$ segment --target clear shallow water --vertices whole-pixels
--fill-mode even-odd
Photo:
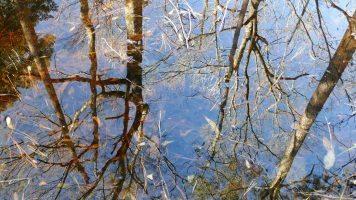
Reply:
[[[296,80],[279,82],[282,92],[276,87],[272,89],[261,66],[252,55],[245,71],[246,56],[244,57],[237,78],[235,72],[231,84],[224,119],[219,130],[225,75],[229,61],[228,57],[232,42],[234,30],[227,28],[236,24],[236,14],[229,13],[225,15],[225,24],[218,23],[219,32],[202,37],[201,29],[203,2],[182,2],[178,4],[156,1],[143,4],[139,0],[134,3],[105,1],[89,2],[89,10],[84,9],[87,2],[47,1],[29,4],[24,1],[21,8],[16,8],[16,3],[1,2],[1,81],[0,85],[1,145],[0,158],[1,196],[5,199],[19,198],[30,199],[206,199],[255,199],[261,196],[271,181],[296,122],[327,64],[325,50],[316,48],[323,45],[317,30],[313,34],[317,58],[311,54],[311,47],[304,33],[298,32],[290,47],[286,47],[284,42],[273,42],[290,35],[295,24],[294,18],[271,23],[271,11],[279,7],[290,8],[283,3],[264,2],[259,17],[260,34],[269,41],[270,55],[264,54],[278,74],[292,76],[307,72],[311,74]],[[281,190],[281,198],[320,198],[344,196],[351,199],[349,181],[355,172],[355,129],[354,104],[355,91],[353,77],[354,68],[352,64],[344,76],[344,84],[338,87],[328,102],[298,155]],[[325,157],[328,151],[323,145],[323,137],[329,138],[330,132],[336,157],[330,169],[325,169]],[[212,32],[213,8],[211,4],[203,33]],[[330,33],[336,40],[341,38],[345,27],[345,21]],[[184,30],[179,27],[179,18],[173,5],[180,7]],[[287,19],[290,9],[276,14]],[[220,9],[218,16],[223,19],[225,11]],[[351,4],[344,7],[351,11],[356,7]],[[13,126],[6,125],[6,119],[11,119]],[[24,31],[23,24],[34,32]],[[345,95],[346,90],[350,98]]]

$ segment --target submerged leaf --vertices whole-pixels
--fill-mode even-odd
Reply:
[[[74,26],[70,28],[69,31],[70,32],[74,31],[76,27]]]
[[[14,192],[13,194],[13,198],[14,200],[18,200],[19,199],[18,196],[17,192]]]
[[[251,167],[251,165],[249,161],[247,160],[245,160],[245,164],[248,169],[252,168]]]
[[[210,119],[209,118],[205,116],[205,118],[208,123],[213,130],[216,135],[220,135],[220,132],[215,122]]]
[[[329,150],[331,151],[328,151],[324,158],[324,164],[326,169],[329,169],[334,165],[335,161],[335,154],[333,150]]]
[[[138,146],[145,146],[147,144],[144,142],[142,142],[137,145]]]
[[[190,175],[186,177],[188,178],[187,179],[189,183],[192,183],[195,178],[195,175]]]
[[[47,182],[43,181],[42,180],[39,184],[39,186],[43,186],[47,185]]]
[[[323,145],[327,151],[331,150],[332,148],[330,141],[325,137],[324,136],[322,140],[323,144]]]
[[[149,180],[153,181],[153,174],[150,174],[146,176]]]
[[[166,146],[174,141],[171,140],[166,140],[162,142],[161,144],[162,146]]]

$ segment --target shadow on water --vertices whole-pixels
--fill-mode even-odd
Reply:
[[[35,27],[42,21],[47,20],[59,9],[53,0],[30,1],[26,0],[0,1],[0,111],[11,117],[12,125],[2,123],[1,131],[0,164],[0,196],[12,198],[65,199],[250,199],[262,198],[266,192],[271,179],[271,169],[258,160],[272,150],[258,150],[260,142],[247,142],[247,131],[243,142],[236,140],[241,139],[241,129],[228,129],[239,137],[229,138],[227,143],[218,143],[225,122],[221,119],[219,125],[205,116],[208,125],[202,128],[202,132],[214,131],[211,145],[200,141],[195,144],[185,144],[170,151],[187,150],[187,155],[178,155],[179,159],[169,154],[168,146],[172,141],[164,139],[161,121],[153,119],[154,115],[150,113],[151,107],[145,100],[143,57],[145,51],[144,40],[144,8],[150,3],[145,1],[127,0],[123,3],[125,14],[121,22],[126,24],[124,29],[125,43],[121,43],[125,53],[117,52],[112,49],[116,56],[124,58],[120,62],[124,77],[118,72],[105,74],[105,69],[101,69],[100,49],[97,45],[98,39],[102,37],[97,31],[97,19],[93,15],[95,6],[105,8],[113,5],[99,1],[80,0],[77,4],[80,17],[79,34],[73,34],[73,41],[83,39],[71,48],[76,49],[81,48],[85,50],[81,58],[88,61],[79,64],[90,65],[78,73],[65,73],[55,67],[54,71],[56,38],[55,34],[40,35]],[[284,191],[280,193],[281,198],[302,198],[316,190],[344,191],[344,195],[351,193],[352,187],[336,182],[333,177],[325,173],[315,172],[314,167],[299,181],[283,185]],[[176,143],[185,142],[183,136],[195,131],[189,130],[175,138]],[[296,188],[302,192],[294,196],[288,193]],[[180,107],[170,108],[179,113]],[[202,99],[195,108],[205,103]],[[278,156],[270,153],[271,160]],[[157,136],[147,132],[159,132]],[[112,26],[111,20],[106,26]],[[175,106],[175,98],[171,103]]]

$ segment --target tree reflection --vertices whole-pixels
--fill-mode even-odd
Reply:
[[[139,138],[143,138],[143,123],[148,111],[148,105],[144,103],[142,95],[142,70],[141,66],[142,58],[142,3],[126,2],[126,8],[127,38],[134,41],[127,44],[127,54],[131,59],[127,63],[127,74],[126,79],[111,78],[102,80],[97,80],[97,62],[95,46],[95,30],[91,21],[88,1],[80,0],[81,16],[82,22],[85,27],[88,40],[89,58],[91,65],[89,72],[92,77],[88,78],[77,76],[72,76],[61,78],[52,78],[48,70],[48,64],[44,58],[43,48],[34,28],[36,21],[32,21],[34,11],[30,1],[18,0],[19,15],[18,20],[21,25],[23,33],[38,72],[35,76],[42,80],[55,113],[59,122],[49,120],[61,130],[52,130],[38,142],[22,141],[18,144],[16,139],[12,141],[17,144],[8,146],[2,156],[4,160],[8,156],[7,164],[15,171],[20,170],[20,166],[27,166],[30,160],[32,166],[44,172],[41,176],[45,178],[44,181],[34,183],[42,185],[44,190],[32,191],[40,195],[47,195],[53,198],[68,197],[74,194],[63,191],[72,191],[72,187],[79,187],[80,192],[79,197],[84,198],[97,193],[117,199],[123,190],[125,181],[131,179],[129,185],[134,181],[140,185],[144,184],[135,175],[135,170],[139,148],[132,153],[128,152],[135,134]],[[97,108],[107,99],[122,99],[124,103],[124,113],[114,121],[122,117],[123,125],[122,133],[108,141],[102,141],[99,128],[100,120]],[[66,114],[59,100],[54,83],[77,82],[88,82],[92,94],[90,99],[76,112],[72,118]],[[93,127],[91,128],[92,136],[88,141],[88,136],[80,137],[73,137],[76,131],[82,127],[85,117],[80,116],[90,107]],[[107,89],[106,85],[126,85],[125,91]],[[6,180],[11,180],[17,175],[9,173]],[[49,11],[43,10],[38,12],[44,16]],[[31,146],[32,152],[24,150],[26,146]],[[97,90],[97,85],[101,85],[101,92]],[[82,179],[76,178],[78,172]],[[131,109],[133,104],[136,109]],[[128,154],[133,154],[131,159]],[[72,181],[76,179],[76,184]]]
[[[24,35],[22,31],[19,19],[19,15],[14,15],[17,11],[16,5],[11,1],[0,1],[0,78],[0,83],[3,87],[0,87],[0,111],[4,111],[7,107],[20,98],[19,92],[15,87],[29,88],[37,78],[38,73],[33,63],[33,58],[29,54],[29,52]],[[36,1],[28,5],[31,20],[34,25],[36,24],[41,20],[50,18],[49,12],[56,10],[56,6],[54,2],[50,0],[42,0],[40,1]],[[55,35],[45,35],[38,40],[42,55],[46,57],[46,62],[48,62],[48,58],[50,58],[53,52],[52,46],[55,40]]]
[[[297,121],[299,115],[294,100],[307,95],[289,88],[284,81],[299,81],[309,74],[297,70],[290,74],[274,66],[275,56],[269,49],[284,43],[278,38],[270,44],[264,36],[265,27],[258,27],[263,21],[260,11],[270,7],[264,1],[254,0],[236,1],[235,8],[218,1],[211,2],[204,0],[203,15],[199,16],[198,11],[186,1],[162,1],[165,23],[157,25],[159,34],[143,31],[153,23],[144,24],[144,8],[152,1],[128,0],[119,1],[105,0],[95,0],[63,1],[58,16],[66,19],[57,27],[70,29],[59,37],[61,41],[54,45],[58,31],[52,30],[54,35],[40,35],[38,23],[51,17],[50,13],[58,8],[53,0],[24,0],[0,1],[0,110],[13,118],[16,128],[0,127],[3,139],[0,148],[0,192],[2,196],[18,195],[14,190],[22,188],[22,193],[34,198],[53,199],[191,199],[248,199],[267,198],[273,172],[280,157],[278,152],[286,134],[293,129],[287,122]],[[349,155],[349,162],[332,172],[317,166],[300,179],[289,183],[279,182],[282,191],[270,198],[323,198],[323,194],[351,196],[353,176],[341,177],[336,173],[351,174],[354,158]],[[198,87],[197,93],[186,98],[188,102],[200,94],[197,107],[208,99],[212,104],[208,112],[202,113],[177,106],[175,96],[167,98],[170,102],[159,106],[159,115],[155,104],[167,93],[149,95],[174,84],[168,82],[175,79],[185,83],[184,87]],[[231,50],[221,41],[230,30],[232,40],[225,40],[232,44]],[[178,129],[180,136],[173,136],[180,122],[187,130]],[[185,119],[179,122],[179,117],[196,120],[202,118],[200,122],[192,123]],[[22,102],[10,109],[12,103],[22,98]],[[151,34],[158,38],[153,42],[146,36]],[[162,112],[171,112],[171,116],[162,117]],[[170,149],[166,146],[173,142],[178,144]],[[57,66],[56,57],[59,53],[60,58]],[[351,148],[341,153],[347,155]],[[301,75],[288,76],[295,72]],[[195,80],[202,75],[204,80]],[[189,110],[184,114],[180,113],[184,109]],[[173,115],[178,117],[169,119]]]

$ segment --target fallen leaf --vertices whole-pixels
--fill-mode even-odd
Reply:
[[[70,28],[69,31],[70,32],[74,31],[76,27],[74,26]]]
[[[162,146],[166,146],[174,141],[171,140],[166,140],[162,142],[161,144]]]
[[[247,160],[245,160],[245,164],[248,169],[252,168],[251,167],[251,165],[249,161]]]
[[[150,174],[146,176],[149,180],[153,181],[153,174]]]
[[[186,177],[188,178],[187,179],[189,183],[192,183],[195,177],[195,175],[190,175]]]
[[[210,119],[209,118],[205,116],[205,118],[208,123],[215,133],[216,135],[220,135],[220,132],[215,122]]]
[[[17,192],[14,192],[13,194],[13,198],[14,200],[18,200],[19,199],[18,196]]]
[[[43,186],[47,185],[47,182],[43,181],[42,180],[39,184],[39,186]]]
[[[323,162],[324,160],[324,164],[325,168],[329,170],[334,164],[335,162],[335,154],[333,150],[334,149],[330,150],[329,150],[325,156]]]
[[[332,149],[332,147],[330,141],[325,137],[323,137],[322,142],[323,142],[323,146],[324,146],[327,151],[328,149],[328,151]]]
[[[144,142],[142,142],[137,145],[138,146],[145,146],[147,144]]]

